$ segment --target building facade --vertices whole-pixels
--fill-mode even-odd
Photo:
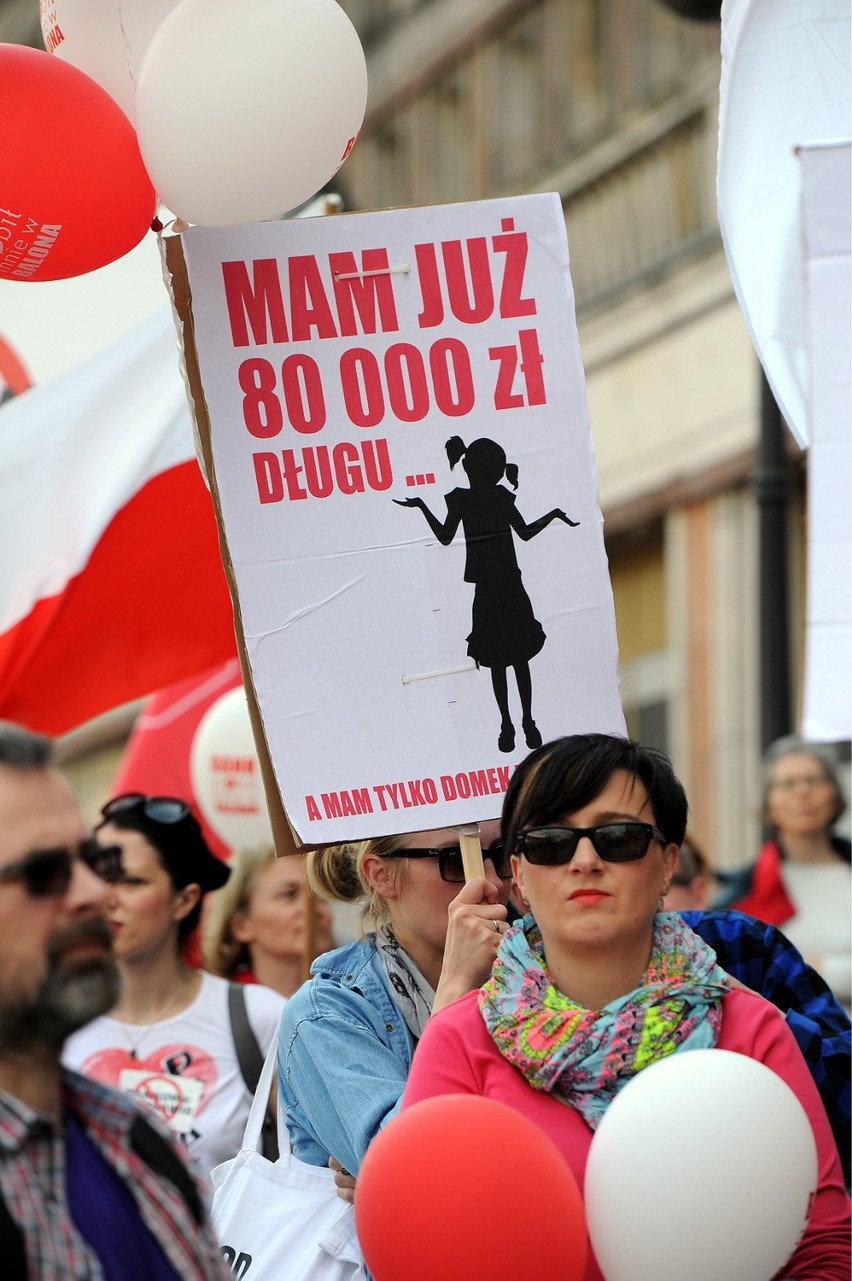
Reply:
[[[339,180],[349,210],[427,204],[541,191],[558,191],[564,208],[619,636],[621,689],[630,731],[671,751],[692,799],[691,829],[721,867],[738,865],[752,858],[759,836],[758,526],[752,481],[759,426],[760,370],[734,294],[718,229],[715,184],[720,64],[719,21],[690,22],[654,0],[343,0],[367,52],[371,92],[363,130]],[[801,496],[796,496],[792,527],[794,616],[801,618]]]

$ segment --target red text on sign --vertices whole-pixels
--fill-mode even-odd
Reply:
[[[422,308],[417,324],[423,329],[444,323],[447,304],[451,314],[462,323],[479,324],[490,318],[496,307],[501,318],[509,318],[536,314],[535,299],[523,296],[524,276],[528,253],[527,233],[514,231],[514,219],[508,218],[501,221],[502,233],[489,238],[479,237],[441,242],[439,246],[432,242],[415,245],[415,255],[422,298]],[[438,255],[440,246],[443,277],[439,268]]]
[[[346,411],[351,423],[362,428],[369,428],[381,422],[387,411],[398,421],[415,422],[424,419],[433,405],[446,416],[455,417],[467,415],[475,404],[475,393],[470,358],[465,344],[455,338],[444,338],[433,343],[428,352],[428,367],[422,351],[411,343],[396,343],[388,347],[381,365],[375,354],[366,348],[349,348],[340,358],[340,377]]]
[[[286,449],[279,452],[257,452],[252,455],[259,500],[263,504],[280,502],[286,498],[292,501],[314,498],[326,498],[336,491],[348,495],[389,489],[394,482],[387,439],[376,439],[354,444],[350,442],[341,442],[330,448],[324,445],[309,446],[299,451]]]
[[[360,268],[352,252],[331,253],[323,270],[314,255],[293,256],[282,261],[274,258],[252,260],[251,264],[241,260],[222,262],[222,273],[233,347],[354,336],[359,333],[396,332],[399,328],[387,251],[379,248],[362,250]],[[286,301],[282,278],[282,270],[286,272]]]

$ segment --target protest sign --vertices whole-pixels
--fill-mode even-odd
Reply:
[[[209,431],[209,463],[254,700],[286,814],[300,841],[313,844],[452,826],[497,816],[512,768],[542,739],[584,730],[625,731],[618,690],[615,629],[561,206],[554,194],[504,200],[222,228],[194,227],[181,235],[191,298],[191,328]]]

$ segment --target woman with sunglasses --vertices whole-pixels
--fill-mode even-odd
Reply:
[[[230,1016],[228,981],[197,970],[187,959],[187,945],[198,924],[205,894],[222,886],[230,875],[227,866],[212,854],[187,803],[177,798],[128,794],[114,798],[103,809],[96,836],[100,844],[121,848],[121,873],[109,900],[109,918],[121,980],[120,999],[110,1012],[79,1031],[65,1044],[64,1064],[95,1079],[143,1097],[180,1136],[199,1175],[205,1180],[214,1166],[239,1151],[252,1097],[243,1077]],[[243,989],[249,1026],[263,1055],[274,1037],[284,998],[263,986]]]
[[[312,965],[312,978],[286,1004],[279,1031],[279,1094],[295,1155],[309,1164],[343,1166],[355,1176],[372,1137],[398,1109],[414,1051],[430,1013],[479,985],[489,972],[506,924],[506,908],[511,888],[511,871],[499,843],[498,823],[481,823],[485,876],[465,883],[458,834],[448,829],[378,839],[351,846],[330,847],[308,854],[308,882],[317,895],[346,902],[362,902],[363,937],[321,957]]]
[[[779,1011],[758,995],[735,983],[717,966],[715,955],[678,915],[658,910],[673,875],[686,824],[687,799],[665,756],[621,738],[592,733],[563,738],[534,751],[514,772],[505,799],[501,834],[527,914],[502,936],[494,968],[486,983],[429,1021],[410,1073],[403,1106],[443,1093],[473,1093],[501,1099],[534,1121],[554,1140],[582,1186],[592,1136],[611,1101],[639,1070],[673,1053],[718,1046],[763,1061],[788,1083],[803,1104],[812,1125],[819,1155],[819,1183],[810,1222],[783,1276],[848,1279],[848,1204],[838,1157],[824,1109],[803,1058]],[[602,1281],[593,1255],[586,1270],[586,1281]]]

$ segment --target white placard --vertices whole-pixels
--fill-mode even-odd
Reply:
[[[276,777],[289,819],[303,841],[319,843],[449,826],[497,816],[511,771],[536,741],[572,731],[625,731],[618,689],[615,628],[561,205],[555,194],[225,229],[194,227],[183,235],[199,364],[209,418],[221,512],[237,584],[246,649]],[[515,746],[497,704],[501,677],[506,679]],[[524,728],[520,695],[528,673],[535,728]],[[450,467],[452,437],[472,448]]]
[[[837,741],[852,738],[852,463],[852,374],[849,357],[852,350],[852,142],[834,145],[802,147],[799,152],[802,177],[806,314],[811,381],[809,401],[807,604],[806,650],[802,733],[808,740]]]

